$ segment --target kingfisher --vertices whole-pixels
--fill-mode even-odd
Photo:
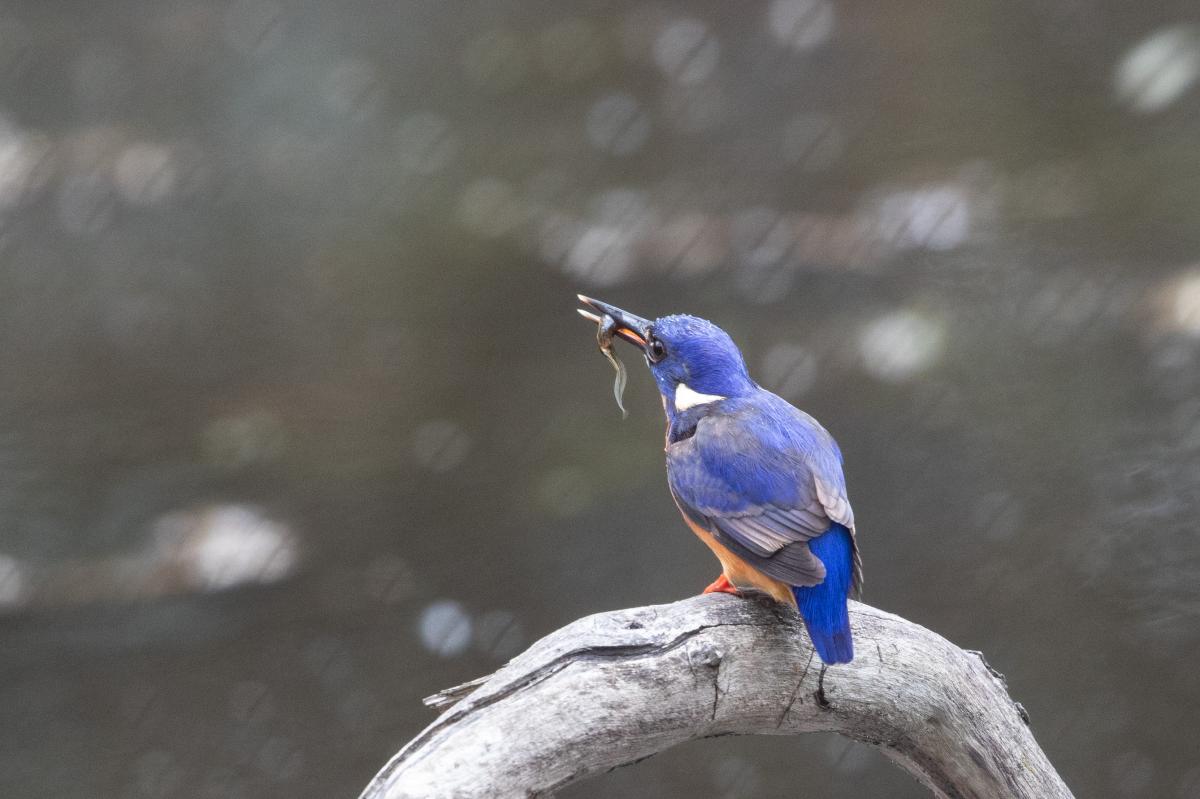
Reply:
[[[660,392],[666,419],[665,445],[668,486],[685,522],[719,559],[723,573],[702,593],[763,594],[798,609],[818,656],[826,664],[848,663],[855,657],[847,605],[849,596],[862,588],[862,565],[856,541],[854,517],[845,486],[842,454],[834,438],[814,418],[757,384],[750,376],[742,354],[727,333],[709,321],[691,315],[668,315],[650,321],[601,301],[578,295],[586,308],[576,309],[583,317],[602,326],[610,316],[613,334],[640,349]]]

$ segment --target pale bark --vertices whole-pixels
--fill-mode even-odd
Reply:
[[[727,734],[792,734],[830,730],[876,747],[940,797],[1016,797],[1020,799],[1058,799],[1072,796],[1034,739],[1023,709],[1010,698],[1003,680],[977,653],[963,650],[921,626],[858,602],[850,606],[857,655],[852,663],[823,669],[793,609],[719,594],[687,599],[673,604],[610,612],[583,618],[543,638],[496,673],[429,698],[427,704],[448,709],[390,760],[363,792],[362,799],[415,799],[544,796],[587,776],[640,760],[687,740]]]

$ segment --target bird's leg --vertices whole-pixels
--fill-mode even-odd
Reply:
[[[731,594],[737,596],[741,596],[741,592],[728,580],[723,572],[717,579],[704,589],[703,594],[718,593],[718,592]]]

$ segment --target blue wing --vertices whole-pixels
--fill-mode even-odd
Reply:
[[[794,586],[820,585],[826,574],[824,563],[811,552],[807,542],[827,532],[835,521],[854,533],[853,513],[846,495],[840,452],[831,436],[815,420],[769,392],[763,391],[751,397],[717,402],[696,424],[693,436],[672,443],[667,450],[668,481],[678,505],[694,522],[711,531],[720,542],[759,571]],[[861,586],[861,563],[855,545],[853,586]]]

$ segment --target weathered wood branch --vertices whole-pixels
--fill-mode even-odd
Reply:
[[[392,758],[362,793],[362,799],[413,799],[545,796],[586,776],[638,761],[687,740],[726,734],[792,734],[830,730],[877,747],[939,797],[1015,797],[1019,799],[1058,799],[1072,796],[1034,739],[1023,709],[1010,698],[1002,678],[975,652],[965,651],[921,626],[858,602],[850,607],[857,653],[853,663],[823,669],[793,609],[718,594],[687,599],[673,604],[604,613],[581,619],[543,638],[496,673],[429,698],[427,704],[450,708]]]

